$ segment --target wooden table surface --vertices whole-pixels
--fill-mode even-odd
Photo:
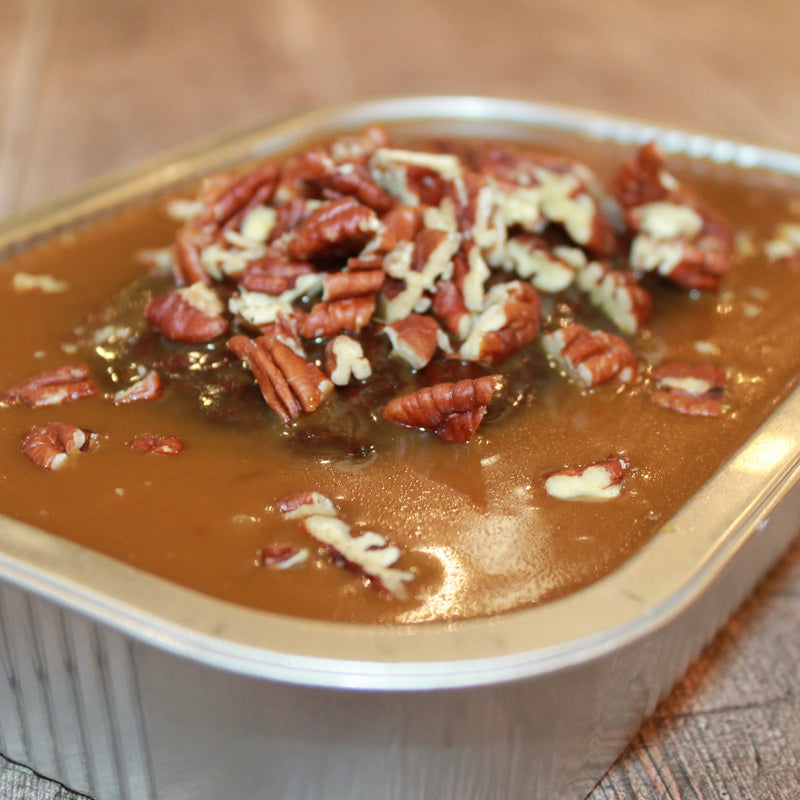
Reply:
[[[0,0],[0,217],[33,205],[103,173],[194,138],[247,126],[319,104],[386,94],[437,93],[487,94],[581,106],[800,151],[800,47],[800,4],[791,0],[674,0],[658,4],[642,0],[527,2],[523,0],[404,0],[403,4],[362,0],[175,0],[165,3],[128,0]],[[591,794],[591,800],[797,799],[800,793],[800,545],[795,545],[702,655]],[[74,797],[16,766],[0,760],[0,796],[16,800]]]

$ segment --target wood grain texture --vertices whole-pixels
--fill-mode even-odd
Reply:
[[[406,0],[402,3],[377,3],[372,0],[174,0],[165,4],[124,0],[0,0],[0,216],[33,205],[98,175],[192,139],[248,126],[318,104],[390,94],[435,93],[489,94],[581,106],[781,147],[800,149],[800,49],[796,45],[800,5],[790,0],[722,0],[718,2],[625,0],[603,3],[508,0]],[[800,798],[800,545],[796,545],[708,648],[590,795],[591,800],[782,799]],[[18,800],[73,797],[21,768],[0,761],[0,795]]]

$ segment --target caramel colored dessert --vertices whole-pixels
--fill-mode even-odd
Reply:
[[[378,126],[271,162],[207,179],[193,192],[122,210],[14,254],[0,268],[0,453],[0,512],[180,584],[231,602],[287,614],[359,622],[408,623],[467,618],[509,611],[564,596],[610,573],[655,535],[766,417],[797,380],[800,358],[792,321],[800,299],[800,238],[794,189],[764,175],[667,157],[652,143],[637,150],[586,142],[394,141]]]

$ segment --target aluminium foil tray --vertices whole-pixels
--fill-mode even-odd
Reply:
[[[154,577],[27,525],[0,516],[0,752],[99,800],[136,800],[232,797],[292,800],[580,800],[588,793],[662,697],[796,534],[800,501],[800,393],[795,390],[652,541],[613,574],[561,600],[492,618],[412,627],[353,625],[289,618],[226,604]],[[667,150],[730,171],[764,170],[779,179],[800,177],[799,155],[587,112],[517,101],[471,97],[388,98],[329,108],[165,156],[95,184],[80,193],[0,224],[0,254],[18,252],[57,233],[76,229],[129,204],[142,202],[212,171],[286,149],[309,138],[353,130],[375,121],[406,131],[525,139],[541,130],[632,146],[655,138]]]

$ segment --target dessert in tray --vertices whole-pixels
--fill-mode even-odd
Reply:
[[[545,143],[393,137],[378,125],[265,162],[206,178],[194,191],[124,210],[20,253],[2,265],[0,439],[3,456],[0,511],[210,595],[258,608],[336,620],[405,623],[466,618],[507,611],[558,597],[607,575],[657,532],[765,417],[793,384],[800,362],[792,331],[800,247],[790,191],[668,157],[653,143],[626,149],[566,138]]]

